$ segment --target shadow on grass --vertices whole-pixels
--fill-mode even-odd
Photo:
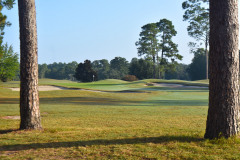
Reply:
[[[12,129],[8,130],[0,130],[0,135],[3,134],[8,134],[9,133],[19,131],[16,129]]]
[[[142,106],[206,106],[208,105],[208,101],[206,100],[152,100],[150,101],[142,102]]]
[[[181,88],[177,88],[163,87],[149,87],[147,88],[140,88],[135,90],[139,90],[152,91],[158,91],[173,92],[207,92],[210,90],[207,88],[183,88],[185,87]]]
[[[20,99],[18,98],[0,98],[0,104],[20,104]]]
[[[58,97],[56,98],[40,98],[40,104],[57,104],[55,105],[61,104],[80,105],[85,105],[112,106],[207,106],[208,104],[207,100],[170,100],[172,99],[166,100],[157,100],[137,101],[123,100],[107,98],[86,97]],[[0,98],[0,104],[19,104],[19,99],[15,98]]]
[[[92,105],[103,106],[160,106],[207,106],[208,104],[207,100],[170,100],[172,99],[166,100],[157,100],[137,101],[123,100],[107,98],[86,97],[58,97],[56,98],[40,98],[40,104],[48,104],[57,105],[61,104],[61,105],[65,104],[76,105],[89,105],[94,106]],[[19,99],[15,98],[0,98],[0,104],[19,104]]]
[[[35,149],[57,148],[61,148],[78,147],[82,146],[83,147],[97,145],[116,145],[135,144],[144,144],[148,143],[161,144],[172,142],[182,142],[186,143],[195,142],[199,142],[205,140],[202,138],[193,137],[187,136],[162,136],[158,137],[152,137],[132,138],[121,139],[107,140],[103,139],[95,140],[82,141],[62,142],[42,143],[23,144],[9,145],[1,146],[0,151],[17,151]]]

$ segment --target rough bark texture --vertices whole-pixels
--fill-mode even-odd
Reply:
[[[238,41],[239,37],[238,10],[238,0],[210,0],[210,67],[210,81],[209,106],[205,138],[211,139],[216,138],[223,136],[227,138],[233,136],[237,134],[239,130],[239,62]]]
[[[209,79],[209,75],[208,77],[209,73],[209,65],[208,67],[209,61],[209,57],[207,48],[208,46],[208,42],[206,42],[205,47],[206,63],[206,79]]]
[[[20,48],[21,52],[20,61],[20,77],[21,81],[20,86],[20,114],[21,118],[20,129],[41,129],[40,113],[39,106],[38,83],[38,67],[37,44],[37,38],[36,19],[35,0],[18,0],[19,13],[20,33]]]
[[[156,77],[156,59],[154,55],[153,57],[153,79],[157,78]]]

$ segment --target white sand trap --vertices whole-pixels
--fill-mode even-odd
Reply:
[[[179,84],[169,83],[153,83],[154,86],[162,87],[175,88],[207,88],[209,87],[199,86],[188,86]]]
[[[97,92],[105,92],[103,91],[91,90],[74,88],[69,88],[54,86],[39,86],[39,91],[49,91],[64,90],[80,90],[84,91]],[[8,88],[11,89],[13,91],[20,91],[20,88]]]
[[[61,90],[66,90],[66,88],[54,86],[39,86],[39,91],[48,91]],[[20,91],[20,88],[8,88],[11,89],[13,91]]]

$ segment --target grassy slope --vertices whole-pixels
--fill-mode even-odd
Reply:
[[[64,87],[71,88],[78,88],[94,90],[114,91],[116,91],[129,90],[127,89],[136,87],[136,84],[140,83],[144,83],[142,82],[131,83],[124,81],[120,80],[108,79],[110,80],[106,80],[89,83],[82,83],[72,82],[70,83],[66,81],[58,81],[57,84],[55,80],[55,82],[52,82],[48,80],[47,81],[43,83],[40,80],[40,84],[50,84]]]
[[[39,82],[40,85],[48,85],[59,86],[69,88],[76,88],[93,90],[110,91],[115,91],[134,90],[149,90],[149,88],[157,88],[155,87],[149,87],[145,86],[146,84],[151,83],[170,83],[181,84],[189,86],[208,86],[208,83],[205,81],[193,81],[173,80],[165,80],[151,79],[143,80],[132,82],[128,82],[120,80],[112,79],[104,80],[95,82],[87,83],[79,83],[66,80],[62,80],[44,79],[40,79]],[[19,87],[19,82],[13,82],[1,83],[0,81],[0,86],[7,88],[10,87]],[[157,89],[161,89],[158,86]]]
[[[113,93],[70,90],[58,91],[40,92],[40,96],[43,131],[8,131],[17,129],[19,124],[19,120],[0,120],[0,159],[148,159],[152,158],[161,159],[240,159],[240,143],[237,139],[214,141],[207,141],[202,138],[204,134],[207,111],[207,102],[208,90],[169,90],[166,88],[163,90],[155,90],[148,93]],[[19,115],[18,92],[13,92],[8,89],[0,88],[0,117],[12,115]],[[109,80],[100,82],[97,84],[83,84],[88,89],[110,89],[118,84],[122,86],[117,89],[137,89],[137,87],[147,89],[147,86],[143,86],[148,80],[132,83]],[[59,85],[59,81],[46,80],[41,84]],[[61,80],[61,84],[72,86],[77,84],[66,81],[64,84]],[[8,86],[11,84],[1,84],[1,86]],[[81,88],[81,84],[77,83]]]
[[[151,88],[157,88],[155,87],[150,87],[144,86],[148,83],[172,83],[181,84],[189,86],[208,86],[208,83],[205,81],[192,81],[172,80],[165,80],[151,79],[143,80],[132,82],[128,82],[120,80],[111,79],[105,80],[89,83],[80,83],[63,80],[59,80],[43,79],[44,80],[40,80],[40,85],[47,85],[47,84],[65,87],[70,88],[78,88],[94,90],[113,91],[135,90],[143,90]]]

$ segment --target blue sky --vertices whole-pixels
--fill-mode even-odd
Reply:
[[[125,57],[129,62],[133,57],[137,57],[137,51],[135,43],[138,40],[140,31],[142,26],[148,23],[158,22],[161,19],[166,18],[172,21],[178,33],[174,40],[174,42],[178,44],[179,53],[184,56],[182,63],[189,64],[193,56],[193,55],[189,53],[188,42],[194,40],[188,36],[186,29],[188,23],[182,21],[183,11],[181,7],[182,0],[73,0],[66,2],[66,0],[36,0],[37,18],[38,36],[39,64],[45,63],[62,62],[66,62],[67,63],[73,61],[82,62],[87,59],[92,61],[95,60],[106,59],[110,60],[117,56]],[[18,12],[16,4],[12,10],[8,11],[4,10],[4,13],[8,16],[8,20],[12,23],[11,27],[6,28],[4,41],[13,46],[16,52],[20,53],[19,44]]]

